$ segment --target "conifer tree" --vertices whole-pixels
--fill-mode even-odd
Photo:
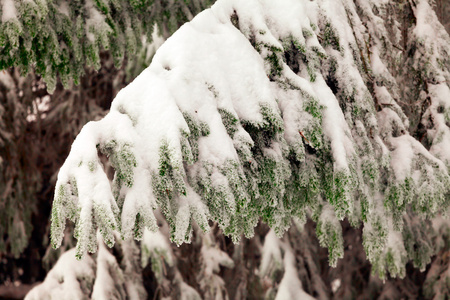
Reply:
[[[108,114],[101,120],[86,124],[74,142],[71,151],[59,173],[52,210],[51,244],[56,248],[62,243],[67,218],[75,223],[76,248],[72,254],[95,267],[97,276],[87,295],[101,299],[111,288],[100,281],[125,286],[122,290],[115,289],[116,298],[141,297],[141,287],[127,288],[127,269],[133,277],[138,272],[133,238],[141,241],[142,268],[149,262],[163,296],[185,299],[207,299],[246,298],[252,293],[272,299],[294,299],[300,294],[325,299],[334,296],[369,295],[370,291],[391,298],[407,293],[430,298],[448,297],[448,264],[439,259],[449,249],[450,157],[450,39],[427,0],[397,2],[381,1],[312,1],[220,0],[180,29],[158,50],[150,66],[117,95]],[[345,275],[318,276],[320,265],[311,255],[316,243],[326,249],[330,266],[345,270],[351,266],[339,264],[348,250],[343,235],[349,227],[362,228],[362,241],[357,242],[370,264],[372,274],[364,291],[359,291]],[[432,263],[422,290],[412,291],[375,286],[376,280],[407,276],[407,263],[423,272],[435,254],[439,257]],[[182,249],[169,245],[168,239],[178,245],[192,243],[189,261],[183,263]],[[48,281],[30,293],[29,297],[40,297],[51,288],[51,274]],[[122,267],[102,245],[122,248]],[[236,283],[226,273],[232,270],[246,270],[240,283]],[[254,262],[248,262],[245,251],[253,248],[262,256]],[[102,154],[115,171],[111,181],[105,170]],[[200,269],[193,274],[185,270],[194,264]],[[233,241],[220,241],[222,233]]]

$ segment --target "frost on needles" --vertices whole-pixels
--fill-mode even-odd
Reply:
[[[328,248],[330,265],[334,266],[343,255],[343,240],[339,221],[347,218],[354,227],[364,223],[363,244],[374,271],[383,278],[387,270],[393,276],[405,276],[405,263],[412,259],[416,267],[424,268],[432,253],[414,231],[418,221],[448,212],[450,185],[450,158],[445,146],[450,144],[450,100],[448,58],[450,40],[440,24],[429,24],[431,9],[426,1],[418,1],[414,49],[426,57],[428,70],[421,77],[432,76],[436,80],[428,85],[428,92],[418,91],[421,97],[430,97],[431,104],[424,116],[434,121],[426,128],[430,151],[408,132],[408,119],[397,102],[402,89],[393,72],[402,69],[393,53],[398,26],[386,27],[363,1],[357,1],[360,13],[353,1],[257,1],[219,0],[212,8],[204,11],[177,31],[157,52],[151,65],[117,95],[107,116],[102,120],[86,124],[73,144],[71,152],[59,173],[52,213],[51,243],[56,249],[62,241],[66,219],[76,222],[77,258],[97,249],[97,229],[108,246],[114,245],[116,230],[124,240],[131,237],[142,239],[145,227],[155,232],[157,226],[153,211],[159,207],[170,225],[170,239],[178,244],[189,242],[194,222],[205,231],[209,230],[209,220],[215,222],[237,243],[243,235],[249,239],[260,218],[280,238],[293,222],[300,226],[309,218],[317,223],[316,233],[321,245]],[[111,184],[98,155],[105,154],[116,172]],[[275,247],[283,248],[286,273],[292,266],[292,252],[280,240]],[[438,27],[436,40],[432,42],[427,37],[426,26]],[[382,12],[389,4],[367,1]],[[368,35],[377,47],[367,48]],[[421,68],[411,62],[404,70]],[[394,42],[385,38],[392,29]]]

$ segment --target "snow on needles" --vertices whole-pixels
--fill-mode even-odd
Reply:
[[[147,233],[158,229],[153,210],[159,207],[169,223],[170,239],[178,244],[190,241],[193,227],[197,225],[204,231],[209,231],[209,219],[215,222],[236,242],[244,235],[249,238],[261,217],[279,238],[289,228],[293,217],[303,220],[316,215],[320,244],[328,248],[332,266],[343,254],[343,241],[339,221],[347,217],[355,227],[362,220],[370,224],[365,231],[367,250],[382,247],[385,251],[375,251],[377,255],[386,254],[393,241],[398,239],[407,204],[411,204],[423,218],[437,213],[448,192],[448,171],[441,159],[449,161],[443,147],[449,143],[449,129],[443,126],[450,117],[450,105],[440,95],[450,93],[448,87],[436,85],[429,88],[435,99],[429,113],[439,114],[441,130],[438,134],[429,133],[436,140],[430,152],[408,133],[408,122],[396,100],[396,91],[389,82],[394,80],[384,62],[384,53],[360,48],[367,33],[353,3],[323,0],[317,2],[286,0],[276,2],[265,0],[220,0],[210,9],[206,10],[184,25],[158,49],[150,66],[116,96],[107,117],[99,121],[88,123],[79,134],[65,163],[59,172],[52,214],[52,246],[60,246],[67,217],[76,223],[77,255],[80,259],[86,251],[96,252],[97,243],[95,236],[98,229],[107,245],[112,246],[115,240],[114,232],[119,230],[121,238],[143,238],[149,249],[159,249],[170,256],[166,242],[152,244],[149,240],[160,236]],[[286,274],[294,271],[292,254],[285,246],[283,259],[278,249],[267,247],[262,272],[270,268],[270,259],[283,264]],[[228,257],[212,249],[203,249],[208,262],[208,280],[220,286],[214,275],[219,265],[231,265]],[[114,179],[110,183],[98,154],[106,155],[115,171]],[[365,57],[356,59],[354,53],[367,51],[373,58],[371,71],[365,63]],[[377,239],[384,227],[378,216],[385,216],[394,226]],[[293,295],[292,284],[283,279],[279,292]],[[400,246],[397,250],[396,261],[404,260]],[[92,23],[98,17],[92,12]],[[369,255],[374,262],[379,258]]]

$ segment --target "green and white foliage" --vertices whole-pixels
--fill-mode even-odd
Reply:
[[[410,28],[408,32],[409,37],[406,47],[408,54],[404,71],[408,72],[409,76],[404,76],[406,81],[411,79],[413,88],[404,90],[404,99],[411,99],[413,110],[417,111],[418,120],[411,118],[416,124],[411,124],[413,130],[417,125],[420,129],[417,136],[423,144],[431,146],[430,152],[450,166],[450,154],[448,150],[450,146],[450,105],[449,101],[450,95],[450,72],[448,67],[450,63],[450,39],[448,34],[435,16],[434,12],[427,1],[421,1],[412,7],[415,19],[415,26]]]
[[[0,28],[0,69],[12,67],[19,67],[24,74],[34,69],[37,74],[42,76],[50,92],[54,91],[58,76],[67,88],[72,82],[77,84],[84,72],[84,66],[91,66],[98,70],[100,66],[100,50],[104,49],[109,51],[112,55],[116,66],[120,66],[125,56],[133,57],[141,47],[143,35],[147,36],[147,40],[151,42],[154,24],[157,24],[163,36],[167,37],[185,22],[190,20],[195,14],[209,6],[213,2],[200,0],[184,1],[157,1],[138,0],[134,1],[104,0],[79,0],[75,1],[53,0],[3,0],[0,6],[1,23]]]
[[[202,270],[198,275],[197,281],[203,293],[203,299],[213,299],[222,300],[229,299],[224,281],[219,274],[221,268],[219,267],[234,268],[234,263],[227,253],[221,250],[219,246],[215,244],[215,238],[213,233],[210,232],[201,236],[202,244],[200,255],[201,260],[200,269]]]
[[[144,269],[150,263],[153,272],[159,284],[163,285],[165,270],[168,267],[172,267],[174,264],[173,259],[173,255],[171,249],[170,244],[167,238],[160,231],[152,232],[146,229],[144,230],[143,239],[141,243],[141,264]]]
[[[76,249],[74,248],[62,254],[55,266],[51,269],[43,283],[39,284],[28,293],[26,299],[113,299],[117,300],[122,299],[145,299],[147,294],[144,288],[141,273],[139,249],[133,240],[123,241],[119,241],[115,246],[115,250],[118,254],[113,255],[106,247],[104,243],[99,238],[99,246],[98,253],[93,256],[85,256],[79,262],[75,258]]]
[[[222,250],[216,241],[217,236],[211,231],[207,234],[202,234],[201,229],[194,225],[195,234],[191,246],[190,257],[183,257],[183,254],[172,252],[172,246],[168,238],[169,227],[167,223],[161,215],[157,213],[158,218],[159,230],[155,232],[144,230],[143,240],[141,242],[141,249],[142,267],[150,265],[158,284],[157,290],[161,291],[161,297],[167,296],[176,299],[229,299],[227,293],[224,281],[219,274],[221,267],[230,268],[234,268],[234,263],[227,253]],[[196,288],[189,285],[185,280],[181,272],[180,260],[189,260],[193,267],[187,267],[190,278],[195,278]],[[176,249],[177,252],[181,249]]]
[[[170,243],[166,235],[167,227],[166,222],[161,219],[160,222],[165,225],[155,232],[151,232],[145,228],[143,238],[141,242],[141,259],[142,267],[146,267],[149,263],[156,278],[158,286],[157,291],[160,290],[160,297],[170,296],[176,299],[199,300],[202,298],[198,291],[184,281],[183,278],[178,269],[176,257],[172,251]]]
[[[96,275],[95,272],[95,262],[93,258],[89,256],[85,256],[79,262],[75,258],[75,248],[64,253],[59,259],[57,263],[54,267],[48,274],[44,282],[31,290],[26,296],[26,300],[39,299],[88,299],[92,289]]]
[[[114,245],[114,229],[124,238],[132,236],[141,240],[146,227],[154,232],[157,228],[153,210],[159,206],[170,227],[170,239],[178,244],[190,241],[195,225],[207,233],[209,220],[217,222],[223,232],[237,242],[244,236],[250,238],[258,221],[262,219],[279,238],[291,225],[292,218],[300,225],[310,218],[317,223],[316,231],[320,244],[328,249],[330,264],[334,266],[344,253],[340,221],[347,218],[354,227],[364,223],[363,244],[374,273],[384,279],[387,270],[392,276],[405,276],[405,263],[411,260],[422,270],[436,250],[426,236],[434,232],[429,219],[448,211],[450,180],[445,152],[439,150],[450,142],[447,128],[441,128],[450,103],[438,90],[428,89],[439,97],[425,114],[437,119],[429,129],[440,136],[428,149],[410,133],[408,118],[403,111],[401,85],[414,86],[396,79],[408,58],[393,57],[391,51],[401,39],[391,41],[384,37],[396,38],[399,30],[388,9],[394,4],[382,1],[319,0],[315,1],[219,0],[212,8],[204,11],[177,31],[156,53],[150,66],[116,96],[105,119],[86,124],[73,144],[71,152],[59,173],[52,214],[52,246],[59,247],[67,218],[76,223],[77,257],[96,250],[96,233],[98,228],[108,246]],[[429,8],[426,0],[411,5],[418,21],[412,31],[418,36],[428,27],[440,34],[432,51],[416,52],[414,62],[430,61],[430,68],[440,68],[436,89],[448,92],[448,62],[435,63],[449,44],[449,39]],[[282,264],[286,274],[295,273],[292,254],[287,246],[283,247]],[[99,157],[99,152],[107,156],[116,173],[111,186]],[[290,284],[283,285],[282,280],[278,292],[292,293]]]
[[[0,70],[0,121],[0,246],[0,253],[11,259],[22,254],[29,244],[33,226],[42,221],[42,228],[34,231],[42,231],[43,236],[48,216],[48,203],[57,172],[68,152],[70,144],[86,122],[103,117],[115,94],[147,66],[159,44],[185,22],[210,5],[211,1],[148,1],[142,4],[133,1],[133,5],[145,5],[145,9],[133,7],[128,1],[61,1],[6,0],[0,2]],[[107,30],[107,46],[98,43],[93,53],[87,35],[100,39],[101,29],[115,25],[113,30]],[[125,36],[136,39],[135,47],[128,47]],[[67,86],[77,79],[79,84],[64,90],[61,81]],[[51,90],[56,83],[56,88],[51,96],[46,92],[48,86]],[[129,55],[121,68],[117,69],[124,59],[125,55]],[[151,41],[146,35],[152,36]]]
[[[268,286],[265,297],[267,299],[275,299],[279,300],[284,299],[314,299],[302,289],[302,283],[298,277],[298,271],[296,265],[295,255],[288,241],[279,239],[273,230],[270,230],[265,237],[262,255],[263,253],[260,272],[259,275],[263,278]]]

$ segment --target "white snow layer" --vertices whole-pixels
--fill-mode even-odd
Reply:
[[[2,7],[2,14],[1,19],[2,23],[4,23],[12,19],[13,19],[17,18],[17,11],[15,5],[15,1],[13,0],[3,0],[1,1]]]

